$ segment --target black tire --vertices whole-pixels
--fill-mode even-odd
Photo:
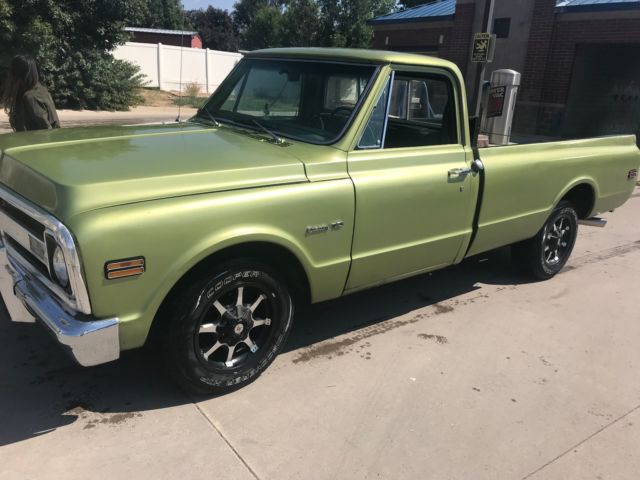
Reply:
[[[515,262],[527,273],[541,280],[546,280],[551,278],[561,271],[568,260],[574,247],[578,230],[578,216],[573,206],[568,202],[562,201],[554,210],[539,232],[531,239],[512,245],[512,255]]]
[[[198,394],[222,394],[239,388],[255,380],[271,363],[282,349],[291,328],[293,313],[293,302],[287,286],[271,268],[251,260],[240,260],[224,264],[191,287],[178,294],[163,322],[161,335],[164,360],[169,371],[176,381],[187,391]]]

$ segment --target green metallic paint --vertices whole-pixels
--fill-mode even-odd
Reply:
[[[209,192],[307,181],[302,162],[288,153],[286,146],[276,146],[248,132],[241,132],[230,127],[204,128],[200,125],[173,124],[151,130],[131,128],[121,130],[120,135],[57,141],[53,133],[49,143],[7,148],[0,167],[0,181],[64,220],[77,213],[109,206],[156,199]]]
[[[592,215],[616,208],[627,200],[635,187],[635,182],[627,180],[628,171],[638,167],[640,156],[633,136],[618,136],[537,144],[519,145],[482,149],[480,154],[486,170],[486,181],[477,237],[469,254],[475,254],[532,237],[540,228],[556,204],[574,187],[581,184],[587,184],[594,190],[596,201]]]
[[[452,264],[466,246],[470,237],[478,183],[473,175],[449,178],[448,170],[467,167],[465,150],[460,144],[438,147],[354,151],[349,156],[349,171],[355,185],[357,214],[352,256],[353,262],[347,289],[358,289],[392,280],[410,273],[424,271]]]
[[[51,212],[73,231],[82,260],[94,316],[119,318],[122,350],[142,346],[159,306],[180,278],[213,253],[251,241],[278,245],[295,255],[306,272],[314,302],[330,299],[359,289],[462,261],[469,245],[479,180],[475,174],[449,180],[448,170],[469,166],[473,158],[469,142],[464,84],[460,71],[451,62],[420,55],[347,49],[275,49],[248,53],[248,57],[372,63],[381,66],[375,80],[347,132],[333,146],[320,146],[289,140],[287,146],[272,145],[266,135],[227,126],[215,128],[204,123],[67,129],[0,135],[0,180],[21,195]],[[626,180],[626,173],[640,164],[640,154],[629,136],[483,149],[480,153],[486,168],[486,182],[477,237],[469,253],[477,253],[532,236],[541,227],[554,205],[574,186],[585,183],[593,187],[597,199],[593,213],[613,209],[628,199],[636,182]],[[392,70],[438,72],[446,75],[455,83],[460,144],[450,146],[357,151],[356,146],[382,87]],[[146,258],[147,270],[142,276],[110,280],[104,279],[104,262],[141,255]],[[323,225],[342,220],[345,228],[307,236],[305,226]]]
[[[353,185],[349,179],[250,189],[148,201],[87,212],[71,218],[68,226],[75,234],[82,257],[94,315],[101,317],[118,316],[121,320],[121,339],[123,348],[132,348],[141,344],[160,304],[170,290],[183,275],[208,256],[229,246],[258,241],[279,245],[293,253],[300,261],[308,277],[313,302],[337,297],[342,294],[349,267],[354,216]],[[142,276],[106,281],[103,269],[106,261],[130,257],[142,254],[146,259],[146,272]],[[339,220],[344,221],[344,229],[306,236],[305,225],[326,224]]]

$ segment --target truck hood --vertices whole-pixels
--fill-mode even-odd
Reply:
[[[81,212],[111,206],[162,198],[227,190],[307,181],[303,164],[288,151],[288,146],[269,143],[263,136],[225,126],[218,128],[209,128],[193,123],[182,124],[75,128],[0,135],[0,181],[16,192],[63,220]]]

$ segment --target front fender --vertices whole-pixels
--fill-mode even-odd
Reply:
[[[108,208],[85,213],[71,219],[68,223],[78,242],[93,312],[96,317],[119,317],[121,324],[121,348],[126,349],[142,345],[158,309],[165,297],[184,274],[207,257],[226,248],[249,242],[268,242],[285,248],[298,258],[308,277],[313,302],[341,296],[349,267],[354,215],[353,187],[349,179],[309,183],[172,198]],[[143,275],[107,281],[104,275],[105,262],[144,255],[147,269]],[[344,222],[344,228],[316,235],[306,235],[306,226],[331,223],[338,220]]]

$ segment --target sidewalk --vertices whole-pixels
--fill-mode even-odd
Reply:
[[[97,125],[140,123],[162,122],[163,121],[171,122],[175,121],[178,115],[178,106],[162,107],[139,106],[125,112],[94,111],[84,110],[80,111],[72,110],[58,110],[58,114],[61,122],[62,127],[69,127]],[[8,117],[4,110],[0,110],[0,134],[5,133],[9,133],[12,131],[9,123]],[[197,110],[193,108],[182,107],[181,112],[181,118],[186,119],[194,115]]]

